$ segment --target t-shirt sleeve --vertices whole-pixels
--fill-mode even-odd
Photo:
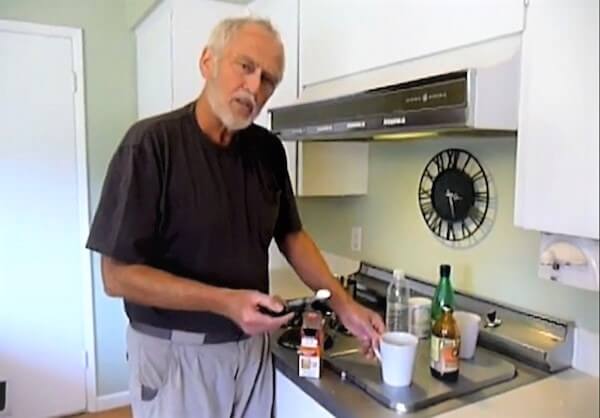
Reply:
[[[275,154],[278,180],[281,188],[280,203],[279,213],[275,227],[274,234],[275,239],[279,240],[288,234],[300,231],[302,229],[302,225],[291,183],[287,166],[287,161],[285,151],[281,142],[277,138],[277,145]]]
[[[158,227],[160,216],[160,198],[161,192],[159,162],[150,140],[129,143],[126,137],[123,143],[117,150],[110,163],[98,207],[93,220],[87,244],[87,248],[124,262],[142,264],[153,258],[158,249]]]

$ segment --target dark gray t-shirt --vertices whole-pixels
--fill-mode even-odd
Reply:
[[[136,123],[127,133],[111,161],[87,244],[88,248],[126,263],[144,264],[210,285],[238,289],[255,289],[266,293],[268,289],[268,247],[272,238],[280,238],[302,228],[289,179],[284,149],[279,139],[268,131],[255,125],[235,134],[230,145],[224,148],[212,142],[200,129],[194,116],[194,104],[181,109]],[[130,320],[165,328],[208,333],[240,333],[239,328],[230,320],[212,313],[169,310],[139,305],[126,300],[125,307]]]

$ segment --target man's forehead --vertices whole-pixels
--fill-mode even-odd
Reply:
[[[227,52],[237,56],[243,55],[252,59],[260,66],[276,75],[281,75],[283,65],[284,55],[283,46],[275,34],[258,24],[249,23],[243,26],[229,41],[225,48]]]

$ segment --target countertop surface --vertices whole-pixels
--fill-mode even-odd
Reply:
[[[419,412],[402,415],[411,418],[439,417],[444,418],[522,418],[599,418],[599,379],[572,369],[550,376],[512,360],[517,367],[519,376],[510,382],[494,386],[460,398],[451,400]],[[397,413],[384,407],[360,389],[350,383],[344,381],[333,371],[323,366],[321,379],[309,379],[297,377],[297,357],[295,352],[278,346],[276,342],[277,334],[274,334],[272,345],[276,368],[334,416],[341,418],[384,418],[399,417]],[[271,292],[289,298],[310,294],[310,290],[304,286],[293,272],[287,268],[271,272]]]
[[[503,418],[507,417],[516,418],[599,418],[599,379],[595,378],[574,370],[569,370],[534,383],[453,411],[440,415],[439,418]]]
[[[295,351],[278,346],[276,342],[279,333],[275,333],[272,340],[272,350],[274,355],[275,367],[302,390],[333,415],[339,418],[390,418],[400,416],[396,412],[383,406],[352,383],[342,380],[340,376],[326,366],[322,367],[321,379],[310,379],[298,377],[298,365]],[[520,386],[526,385],[544,377],[545,374],[521,365],[518,377],[507,383],[499,384],[489,388],[481,390],[473,394],[450,400],[420,411],[403,415],[409,418],[424,418],[435,417],[452,410],[456,410]],[[584,414],[580,418],[588,418]]]
[[[515,362],[519,375],[513,381],[481,390],[473,394],[454,399],[418,412],[402,415],[411,418],[439,417],[445,418],[599,418],[599,380],[572,369],[555,375],[549,376]],[[300,378],[297,373],[297,357],[295,351],[277,346],[275,333],[273,337],[273,351],[276,368],[301,389],[333,415],[339,418],[390,418],[400,416],[395,412],[386,408],[351,383],[343,381],[340,376],[324,366],[320,379]]]

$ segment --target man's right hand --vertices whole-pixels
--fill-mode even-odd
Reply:
[[[229,290],[225,300],[226,306],[226,310],[225,315],[232,320],[248,335],[253,336],[277,330],[293,318],[294,312],[281,317],[273,317],[259,312],[259,307],[264,307],[274,312],[280,312],[284,307],[280,300],[276,298],[257,291],[247,290]]]

